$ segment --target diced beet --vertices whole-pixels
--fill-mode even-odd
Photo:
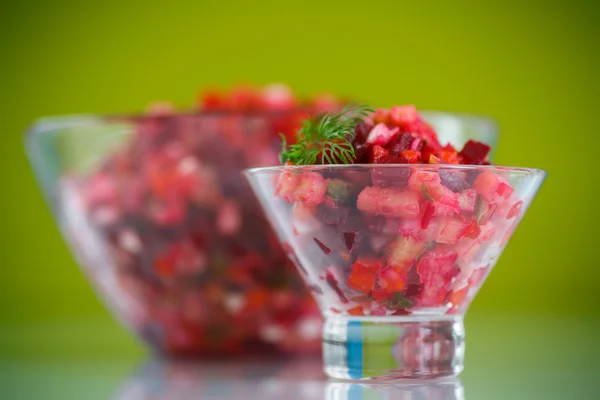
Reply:
[[[386,146],[394,137],[398,132],[400,128],[395,128],[391,129],[387,127],[384,123],[379,123],[373,127],[368,136],[366,142],[368,144]]]
[[[356,236],[356,233],[352,232],[346,232],[343,234],[344,240],[344,242],[348,251],[351,251],[354,245]]]
[[[464,160],[464,164],[472,164],[477,165],[481,164],[487,160],[488,155],[491,150],[491,147],[483,143],[472,140],[469,140],[464,146],[459,154]]]
[[[363,144],[356,143],[354,144],[355,150],[355,154],[356,158],[354,161],[355,164],[366,164],[370,162],[371,152],[371,146]]]
[[[369,133],[372,130],[373,126],[369,124],[365,123],[361,123],[356,126],[355,130],[355,134],[354,138],[355,142],[360,143],[365,143]]]
[[[441,183],[449,189],[454,192],[461,192],[469,188],[470,186],[466,180],[458,173],[444,170],[440,170],[439,174],[441,181]]]
[[[404,132],[396,136],[389,145],[389,149],[392,154],[396,155],[403,151],[412,149],[411,146],[415,139],[412,134],[408,132]],[[421,142],[423,140],[417,139]],[[417,148],[413,150],[418,150]]]
[[[329,269],[328,271],[327,269],[325,278],[327,283],[334,291],[338,296],[341,302],[345,304],[348,303],[348,300],[341,289],[339,285],[338,281],[334,275]]]
[[[425,208],[422,219],[421,220],[421,228],[423,229],[427,229],[434,215],[435,209],[434,203],[428,202]]]
[[[370,163],[375,164],[384,164],[386,163],[390,156],[389,151],[383,147],[379,145],[374,145],[371,150]]]
[[[411,299],[416,299],[421,294],[423,290],[423,286],[420,275],[418,274],[417,269],[413,267],[409,271],[407,275],[407,285],[405,290],[403,294],[406,298]]]
[[[313,238],[314,242],[318,245],[325,254],[326,255],[330,255],[331,253],[331,249],[324,244],[318,239],[317,238]]]
[[[423,285],[423,289],[419,297],[420,305],[426,307],[435,307],[443,305],[449,292],[452,280],[461,271],[455,263],[458,257],[457,253],[451,250],[438,248],[436,247],[423,256],[419,261],[416,268],[418,274]]]
[[[421,151],[422,160],[425,164],[429,162],[430,157],[437,149],[438,148],[434,147],[427,142],[425,142],[424,145],[420,151]]]

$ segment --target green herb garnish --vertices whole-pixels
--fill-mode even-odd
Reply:
[[[408,299],[401,293],[395,293],[392,297],[392,298],[386,301],[387,303],[388,308],[393,309],[403,309],[410,308],[412,305],[412,301]]]
[[[313,119],[307,119],[298,134],[297,144],[288,145],[282,134],[283,147],[280,158],[282,163],[290,162],[296,165],[331,164],[341,163],[350,164],[356,157],[351,141],[354,137],[354,128],[373,110],[366,106],[347,107],[338,114],[325,114],[318,123]]]
[[[421,185],[421,193],[425,199],[429,201],[430,202],[435,202],[435,200],[429,193],[425,184],[423,182]]]

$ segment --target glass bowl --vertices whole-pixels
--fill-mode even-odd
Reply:
[[[107,306],[128,327],[159,353],[182,356],[233,356],[251,353],[318,352],[321,321],[317,308],[282,251],[249,187],[240,174],[242,168],[277,164],[281,144],[278,132],[292,135],[301,120],[309,115],[307,110],[252,113],[224,112],[144,116],[81,116],[43,119],[33,126],[27,138],[27,149],[37,176],[63,234],[87,277]]]
[[[340,165],[272,167],[247,170],[246,174],[284,248],[297,267],[319,305],[325,320],[323,339],[325,373],[334,378],[378,381],[411,378],[429,378],[457,375],[463,369],[464,349],[463,317],[469,305],[497,260],[533,199],[545,176],[543,171],[533,169],[486,166],[391,164],[387,165]]]
[[[318,309],[283,252],[241,172],[244,168],[277,165],[280,146],[279,131],[292,138],[301,121],[317,110],[301,109],[266,112],[221,111],[175,114],[157,112],[153,115],[111,116],[88,115],[43,118],[31,128],[26,141],[27,150],[32,166],[57,222],[76,259],[105,304],[125,325],[155,350],[168,355],[237,355],[249,353],[319,352],[321,321]],[[441,136],[460,146],[469,136],[495,140],[495,124],[483,118],[431,112],[425,115],[431,117]]]

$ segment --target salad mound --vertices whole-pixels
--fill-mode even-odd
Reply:
[[[62,177],[64,213],[71,236],[90,278],[100,289],[120,315],[136,332],[161,351],[172,355],[241,354],[248,352],[294,352],[319,351],[320,316],[317,307],[295,272],[265,219],[249,187],[239,176],[243,168],[277,165],[281,131],[292,139],[302,120],[313,114],[339,109],[338,101],[324,95],[304,102],[283,85],[270,85],[263,88],[237,87],[229,91],[207,91],[199,96],[197,113],[177,113],[169,103],[158,103],[148,108],[146,116],[120,120],[131,133],[122,143],[100,155],[99,162],[85,172],[69,171]],[[69,202],[82,203],[80,208],[68,207]]]
[[[339,114],[323,116],[319,121],[306,121],[295,144],[284,145],[281,157],[285,165],[370,164],[343,168],[287,168],[276,178],[275,195],[291,205],[290,220],[295,248],[300,252],[306,250],[319,266],[318,281],[308,277],[309,285],[318,287],[325,312],[356,316],[374,316],[443,313],[461,313],[469,303],[512,233],[522,213],[523,202],[510,184],[510,175],[489,165],[488,156],[491,147],[479,142],[469,140],[460,151],[449,144],[440,143],[434,129],[425,122],[413,106],[398,106],[387,109],[372,110],[365,107],[348,108]]]
[[[373,110],[365,106],[344,109],[340,114],[326,115],[318,122],[306,120],[297,138],[297,144],[287,148],[285,141],[281,159],[297,165],[353,163],[362,164],[450,164],[489,165],[488,156],[491,149],[487,144],[469,139],[460,152],[451,144],[441,144],[433,127],[426,122],[412,105]]]

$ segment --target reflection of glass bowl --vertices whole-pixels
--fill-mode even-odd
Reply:
[[[463,316],[533,199],[545,176],[541,170],[487,166],[390,164],[386,165],[348,165],[276,167],[252,169],[246,172],[250,182],[290,258],[294,261],[317,301],[325,318],[324,343],[325,371],[333,378],[380,380],[407,378],[427,378],[459,374],[463,367],[464,347]]]
[[[464,389],[462,384],[458,378],[451,377],[443,379],[406,381],[400,384],[386,384],[368,385],[356,383],[338,382],[330,382],[327,386],[325,399],[330,400],[378,399],[411,400],[419,399],[434,400],[464,400]]]
[[[263,113],[218,112],[159,116],[111,117],[82,116],[43,119],[34,126],[27,138],[28,153],[40,183],[67,241],[86,274],[108,305],[128,327],[159,351],[179,355],[237,355],[245,352],[318,351],[321,319],[316,307],[282,251],[240,171],[246,167],[278,164],[280,146],[279,131],[291,135],[308,112],[301,110]]]
[[[327,381],[322,374],[320,359],[296,359],[290,362],[271,360],[235,362],[193,363],[151,361],[146,364],[133,376],[123,383],[113,400],[204,399],[244,399],[279,400],[284,398],[291,400],[309,400],[398,399],[464,400],[462,383],[456,378],[437,380],[404,382],[400,384],[385,384],[369,385],[354,383]]]

